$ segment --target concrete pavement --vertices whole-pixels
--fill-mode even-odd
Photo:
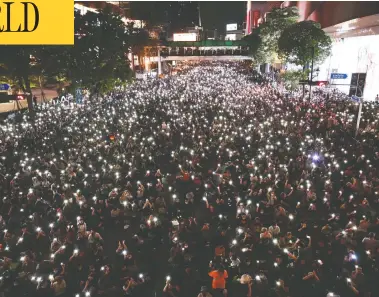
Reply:
[[[0,113],[10,112],[13,111],[17,111],[17,102],[14,101],[10,103],[0,103]],[[45,96],[46,100],[50,100],[58,96],[57,92],[54,90],[48,89],[44,89]],[[32,89],[32,94],[36,96],[37,98],[37,102],[43,102],[40,89]],[[20,110],[21,109],[26,109],[27,107],[27,101],[25,100],[18,100]]]

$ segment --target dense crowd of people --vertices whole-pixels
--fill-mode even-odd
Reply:
[[[378,108],[371,103],[364,103],[360,128],[355,137],[357,104],[340,94],[316,91],[311,102],[295,94],[284,96],[263,79],[239,63],[196,64],[171,77],[135,82],[123,91],[119,90],[97,102],[72,111],[55,107],[39,111],[32,120],[26,115],[18,122],[5,121],[0,127],[0,172],[2,196],[0,200],[0,296],[134,296],[202,297],[219,296],[262,297],[379,296],[379,288],[375,281],[379,276],[379,242],[376,235],[379,231],[378,201],[379,181]]]

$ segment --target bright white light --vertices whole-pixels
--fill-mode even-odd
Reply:
[[[195,33],[174,33],[173,36],[173,41],[191,41],[193,42],[197,40],[197,34]]]

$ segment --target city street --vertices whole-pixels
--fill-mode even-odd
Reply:
[[[0,105],[0,297],[379,297],[379,71],[379,4],[374,1],[249,1],[74,1],[72,20],[65,18],[48,20],[49,14],[41,15],[41,24],[72,22],[74,44],[70,45],[0,45],[0,89],[3,101],[8,100],[5,92],[29,89],[33,86],[43,86],[47,101],[57,96],[56,88],[65,95],[50,104],[41,104],[27,113],[27,100]],[[14,42],[34,41],[33,35],[59,38],[65,36],[55,30],[50,34],[37,28],[16,35]],[[38,88],[32,90],[39,103],[43,102]],[[0,6],[10,13],[11,2]],[[19,105],[25,112],[14,112]]]
[[[258,296],[270,296],[270,290],[291,290],[293,297],[307,296],[316,297],[323,296],[320,288],[310,295],[305,277],[320,278],[327,272],[331,281],[322,283],[328,292],[341,292],[344,297],[352,289],[345,284],[356,275],[349,272],[339,280],[339,267],[332,264],[375,265],[369,255],[375,251],[366,242],[375,240],[369,230],[377,230],[378,221],[378,148],[375,140],[377,128],[378,107],[367,102],[362,105],[362,124],[355,138],[356,103],[343,94],[335,91],[326,102],[322,89],[315,90],[312,101],[304,101],[300,91],[286,97],[275,89],[271,82],[241,62],[201,62],[183,65],[181,73],[161,79],[142,80],[132,83],[125,91],[115,90],[100,102],[67,112],[58,107],[37,111],[33,124],[25,117],[16,125],[10,121],[1,126],[0,175],[5,181],[0,185],[3,196],[4,240],[0,237],[1,251],[25,270],[29,261],[46,263],[49,277],[31,267],[30,289],[38,293],[36,278],[46,285],[53,279],[59,278],[63,270],[69,296],[80,296],[83,291],[99,297],[102,290],[124,294],[126,283],[134,282],[139,296],[161,296],[174,285],[190,293],[184,297],[194,297],[200,289],[212,291],[212,279],[220,273],[231,297],[253,284]],[[116,277],[105,284],[102,276],[90,289],[76,282],[77,263],[83,263],[85,254],[96,259],[98,274],[114,273]],[[344,247],[341,238],[356,238],[357,246]],[[197,272],[189,287],[183,275]],[[287,264],[304,265],[300,272]],[[31,255],[28,251],[41,249],[41,254]],[[334,244],[341,244],[341,250],[331,249]],[[307,253],[312,246],[318,253]],[[81,278],[85,282],[90,276],[86,274]],[[119,280],[126,274],[128,280]]]

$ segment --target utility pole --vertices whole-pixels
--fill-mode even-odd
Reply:
[[[162,67],[161,54],[161,50],[158,46],[158,75],[159,77],[162,73]]]
[[[358,73],[356,85],[355,92],[355,96],[357,96],[357,92],[359,85],[359,79],[360,73]]]
[[[363,93],[366,82],[366,79],[368,70],[368,66],[367,64],[366,70],[366,74],[364,83],[363,88],[363,90],[361,87],[360,92],[359,103],[359,107],[357,119],[356,129],[355,133],[355,137],[357,137],[359,130],[359,129],[361,118],[362,109]],[[357,95],[357,91],[359,86],[359,75],[358,73],[357,84],[355,93],[355,97]]]
[[[312,50],[312,57],[311,66],[310,81],[309,86],[310,84],[309,93],[309,100],[313,99],[312,98],[312,87],[313,75],[313,71],[314,57],[314,53],[315,49],[313,45]]]
[[[357,137],[359,129],[361,117],[362,109],[362,98],[359,98],[359,107],[357,119],[356,129],[355,133],[355,137]]]
[[[200,1],[198,4],[198,19],[199,27],[202,27],[201,15],[200,6]]]

